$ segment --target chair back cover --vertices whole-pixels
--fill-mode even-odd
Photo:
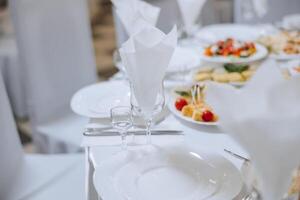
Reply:
[[[96,82],[96,68],[92,43],[87,4],[86,0],[10,0],[11,13],[15,29],[21,62],[24,64],[27,84],[26,83],[28,109],[32,122],[36,124],[47,122],[71,111],[69,104],[73,94],[81,88],[92,83]]]
[[[20,169],[22,163],[23,153],[22,147],[20,142],[16,128],[15,122],[13,117],[12,112],[6,91],[4,85],[3,78],[0,72],[0,199],[7,199],[14,180],[18,173],[18,169]]]
[[[245,15],[247,15],[247,10],[253,8],[253,5],[252,0],[234,0],[234,22],[239,23],[247,23],[251,24],[260,23],[271,23],[280,21],[286,15],[300,13],[300,0],[268,0],[267,3],[267,11],[266,15],[261,18],[254,16],[250,19],[245,19]]]

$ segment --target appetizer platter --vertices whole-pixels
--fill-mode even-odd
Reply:
[[[206,88],[205,84],[196,84],[194,85],[190,85],[181,87],[177,87],[172,90],[171,98],[169,102],[168,106],[171,112],[176,116],[184,120],[195,124],[206,125],[218,125],[218,117],[217,115],[205,100],[205,92]]]
[[[278,60],[286,60],[291,59],[300,58],[300,31],[282,31],[276,34],[260,37],[258,40],[259,43],[267,47],[272,57]]]
[[[243,86],[255,73],[258,66],[255,64],[222,64],[218,65],[206,64],[191,73],[192,80],[196,82],[211,81],[217,82],[220,83],[228,83],[235,86]]]
[[[240,41],[232,38],[228,38],[224,40],[219,40],[219,41],[208,46],[204,48],[201,54],[204,61],[216,63],[247,63],[257,61],[266,57],[268,53],[267,49],[263,46],[257,43]]]

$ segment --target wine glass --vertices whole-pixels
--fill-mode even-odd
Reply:
[[[132,112],[131,107],[125,106],[116,106],[118,107],[113,107],[110,112],[111,116],[111,119],[112,127],[118,131],[121,136],[122,142],[122,149],[127,149],[127,145],[126,138],[128,129],[130,129],[131,128],[133,123],[132,116]]]
[[[162,111],[165,105],[164,87],[162,82],[159,88],[158,92],[156,96],[155,103],[151,109],[144,108],[140,106],[138,102],[134,91],[134,87],[132,83],[130,83],[130,91],[131,89],[130,95],[131,93],[130,98],[131,106],[134,113],[139,116],[143,117],[144,120],[146,124],[146,140],[148,145],[151,145],[151,129],[153,122],[154,117]]]

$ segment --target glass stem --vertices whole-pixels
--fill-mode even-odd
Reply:
[[[122,145],[122,149],[125,150],[127,149],[126,133],[127,132],[121,132],[120,135],[121,135]]]
[[[151,145],[151,132],[152,118],[151,118],[147,120],[146,129],[146,135],[147,145]]]

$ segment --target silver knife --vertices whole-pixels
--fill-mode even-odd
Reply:
[[[224,150],[225,152],[231,155],[236,158],[241,159],[239,160],[243,160],[247,162],[250,162],[250,159],[246,158],[242,156],[232,152],[232,151],[225,149]]]
[[[88,130],[83,133],[84,136],[118,136],[120,135],[119,132],[115,131],[88,131]],[[183,131],[179,130],[152,130],[151,133],[153,135],[183,135]],[[144,130],[134,130],[132,131],[128,131],[127,134],[142,135],[146,135],[146,131]]]

